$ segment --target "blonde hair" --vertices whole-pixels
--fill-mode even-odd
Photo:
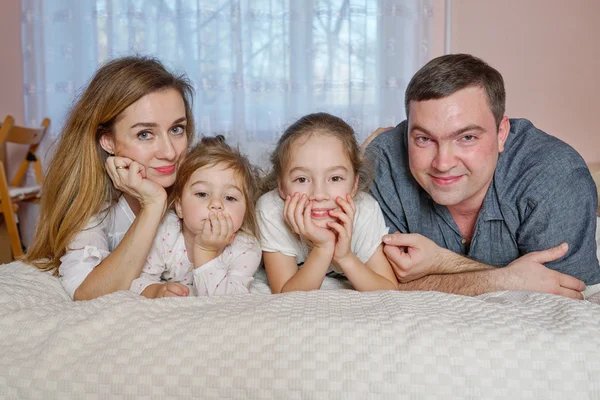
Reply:
[[[186,158],[179,167],[178,173],[169,198],[169,207],[172,208],[181,198],[184,189],[194,172],[203,167],[211,167],[221,163],[234,171],[242,181],[242,189],[246,204],[246,210],[242,224],[241,231],[259,238],[259,232],[255,209],[255,204],[259,196],[258,177],[258,170],[240,151],[229,146],[222,135],[214,137],[204,137],[188,154]]]
[[[354,175],[359,177],[359,190],[364,191],[369,187],[372,175],[370,166],[362,155],[353,128],[339,117],[326,113],[313,113],[302,117],[288,127],[280,138],[275,149],[271,154],[270,158],[272,169],[268,176],[261,182],[261,191],[266,192],[277,188],[279,181],[291,158],[291,147],[293,143],[302,138],[320,134],[333,136],[340,140],[353,168]]]
[[[125,109],[147,94],[167,89],[175,89],[180,93],[184,102],[187,122],[186,134],[190,142],[194,134],[192,107],[193,88],[185,76],[177,76],[168,71],[158,59],[147,57],[123,57],[109,62],[99,68],[86,88],[71,108],[57,144],[55,155],[50,162],[43,185],[39,218],[33,242],[23,259],[43,270],[57,273],[61,258],[66,252],[70,243],[94,215],[106,210],[115,204],[121,194],[114,186],[104,167],[106,159],[109,155],[100,145],[100,137],[114,134],[114,126]]]

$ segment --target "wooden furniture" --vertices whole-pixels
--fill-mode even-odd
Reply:
[[[16,213],[20,202],[39,202],[43,173],[41,164],[35,153],[50,124],[50,120],[45,118],[39,128],[29,128],[15,125],[13,116],[8,115],[4,120],[0,128],[0,148],[7,143],[24,144],[29,146],[28,152],[20,164],[12,180],[8,179],[4,163],[0,162],[0,213],[3,214],[9,236],[13,258],[18,258],[23,254],[23,250],[18,229]],[[24,186],[25,176],[30,165],[35,171],[36,185]]]

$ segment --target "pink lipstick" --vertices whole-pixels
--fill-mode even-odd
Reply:
[[[158,167],[154,168],[154,169],[161,174],[165,174],[166,175],[171,174],[175,171],[176,167],[175,165],[171,165],[169,166]]]

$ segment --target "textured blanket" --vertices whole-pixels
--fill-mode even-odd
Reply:
[[[587,301],[576,301],[556,296],[523,292],[497,292],[473,298],[432,292],[390,292],[361,293],[341,288],[339,281],[327,280],[325,287],[336,289],[271,296],[262,271],[258,275],[251,295],[214,298],[179,298],[148,300],[125,291],[86,302],[71,302],[55,278],[18,262],[0,266],[0,396],[4,398],[207,398],[295,399],[396,398],[434,399],[445,398],[478,399],[600,399],[600,293],[591,295]]]

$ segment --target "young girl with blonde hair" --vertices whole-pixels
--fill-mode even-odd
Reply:
[[[343,273],[358,291],[397,289],[395,274],[383,252],[382,238],[388,231],[379,205],[370,195],[359,189],[368,185],[361,154],[352,128],[340,118],[323,112],[302,117],[288,128],[281,137],[271,158],[273,169],[269,182],[275,188],[261,197],[256,206],[261,235],[261,245],[269,284],[273,293],[319,289],[326,275],[333,273]]]
[[[43,184],[40,213],[34,240],[23,260],[41,269],[58,274],[67,293],[76,300],[91,299],[116,291],[129,289],[132,281],[139,276],[166,208],[167,190],[174,183],[180,161],[184,158],[194,130],[191,106],[193,89],[185,77],[172,74],[157,59],[142,57],[124,57],[108,62],[97,71],[70,111],[62,131]]]
[[[169,202],[173,208],[167,214],[161,226],[140,277],[132,282],[131,290],[150,298],[194,295],[207,296],[249,293],[254,274],[260,264],[261,256],[255,212],[255,204],[258,192],[257,180],[252,165],[245,156],[225,143],[223,135],[212,138],[204,138],[188,155],[181,165]]]

